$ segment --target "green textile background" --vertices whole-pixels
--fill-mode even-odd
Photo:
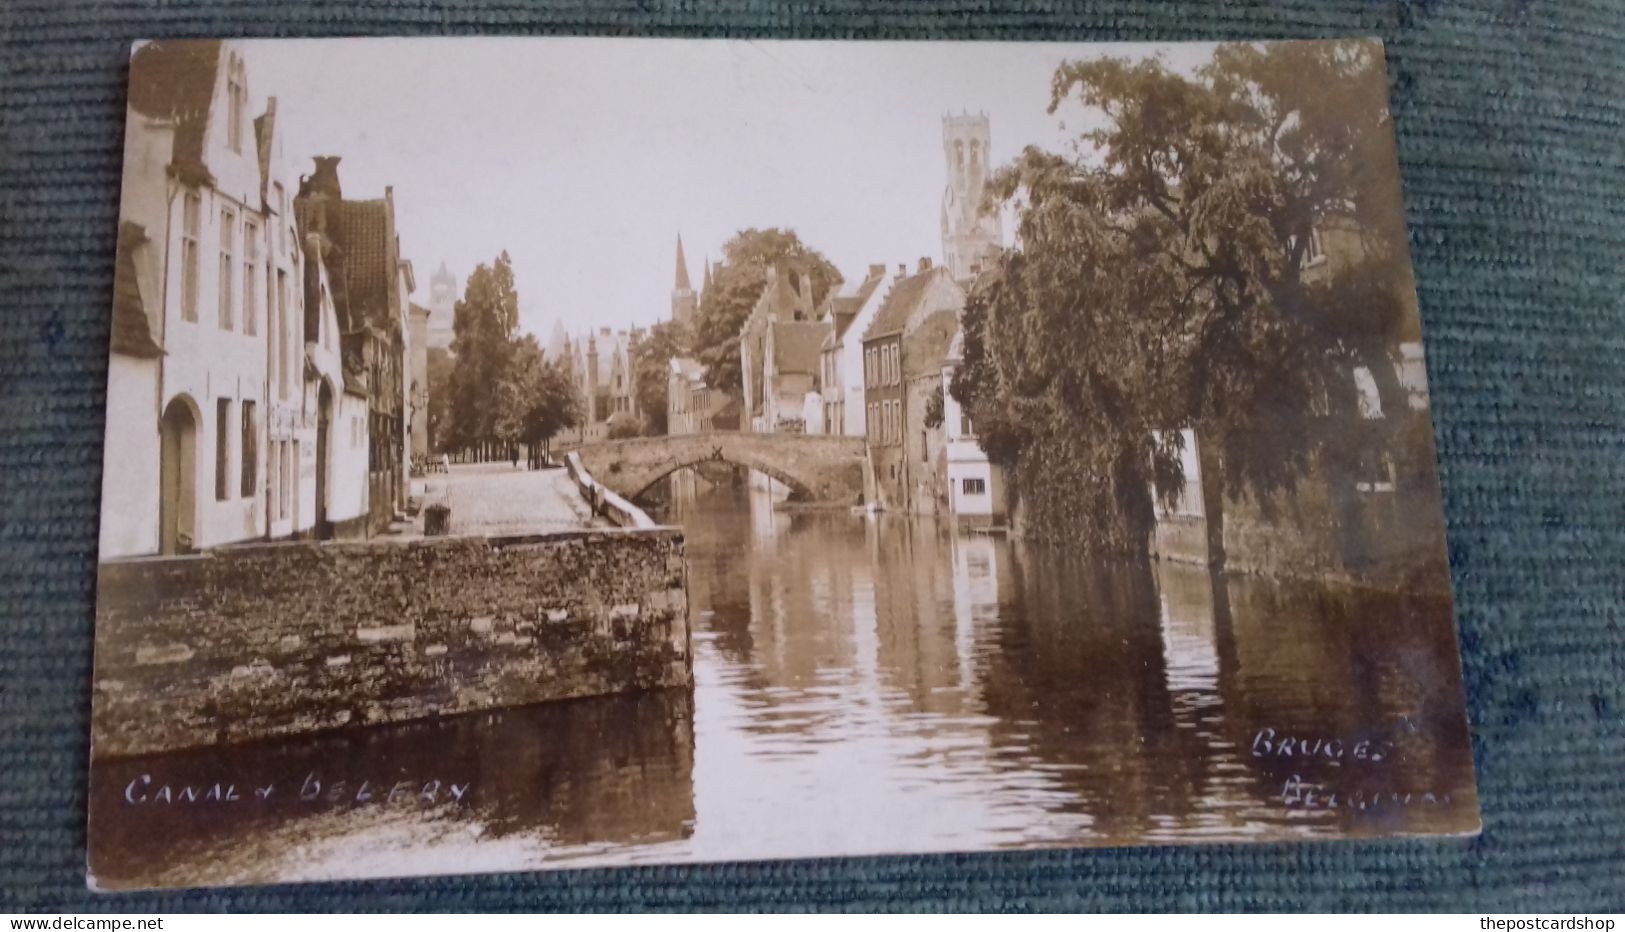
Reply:
[[[1625,297],[1625,5],[1609,0],[1230,3],[961,0],[903,3],[656,0],[448,3],[425,0],[272,0],[252,5],[172,0],[0,0],[0,779],[0,911],[346,909],[1284,909],[1625,910]],[[1171,40],[1381,35],[1387,48],[1428,357],[1485,829],[1479,839],[985,854],[578,871],[98,897],[83,889],[84,787],[103,406],[128,42],[135,37],[559,33],[925,39]]]

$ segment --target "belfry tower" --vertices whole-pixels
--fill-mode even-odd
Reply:
[[[430,348],[449,349],[454,337],[454,321],[458,282],[456,277],[447,267],[443,260],[430,281],[428,339]]]
[[[974,276],[984,260],[1003,249],[1002,222],[997,210],[982,214],[982,200],[989,176],[990,125],[987,115],[945,115],[943,119],[943,142],[947,173],[947,182],[943,199],[941,220],[943,243],[943,260],[955,279],[964,280]]]
[[[676,268],[674,286],[671,295],[671,316],[672,320],[685,325],[691,324],[698,305],[697,296],[691,285],[680,235],[678,235],[676,247]]]

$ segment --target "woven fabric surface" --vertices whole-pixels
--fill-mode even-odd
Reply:
[[[1625,910],[1625,255],[1625,5],[1607,0],[1233,3],[956,0],[879,5],[845,0],[707,3],[690,0],[483,2],[271,0],[249,6],[175,0],[8,0],[0,5],[0,795],[0,910],[743,909]],[[84,890],[85,786],[99,483],[128,42],[136,37],[357,35],[362,34],[637,34],[679,36],[1120,40],[1230,39],[1378,35],[1386,42],[1431,385],[1485,830],[1477,839],[1009,853],[577,871],[109,896]]]

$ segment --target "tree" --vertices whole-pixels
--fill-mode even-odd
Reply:
[[[606,435],[609,440],[619,440],[639,437],[644,435],[643,426],[637,418],[626,412],[617,412],[608,419]]]
[[[452,373],[454,366],[453,360],[446,349],[432,346],[427,352],[428,403],[427,424],[429,450],[442,452],[446,447],[446,440],[450,433],[450,397]]]
[[[495,419],[498,409],[496,394],[506,372],[514,334],[518,324],[518,302],[509,255],[504,251],[491,266],[480,264],[467,281],[464,297],[455,304],[453,352],[454,362],[449,382],[449,446],[470,447],[491,444],[499,440]]]
[[[994,177],[989,196],[1015,206],[1019,242],[973,290],[964,315],[965,361],[950,390],[970,412],[989,456],[1013,469],[1038,536],[1079,540],[1094,550],[1143,552],[1154,515],[1152,497],[1172,497],[1182,485],[1179,428],[1196,428],[1210,507],[1230,494],[1266,495],[1293,486],[1316,454],[1335,450],[1349,432],[1328,428],[1327,415],[1347,415],[1357,407],[1350,367],[1366,364],[1382,383],[1384,410],[1407,410],[1386,354],[1406,316],[1395,296],[1409,284],[1380,46],[1357,41],[1332,44],[1225,45],[1195,77],[1172,72],[1159,60],[1069,62],[1053,76],[1050,110],[1075,99],[1100,117],[1099,128],[1082,134],[1076,159],[1030,149]],[[1314,230],[1345,219],[1361,240],[1359,267],[1308,285],[1299,274]],[[1222,534],[1223,512],[1209,508],[1210,534]]]
[[[546,450],[557,433],[580,423],[583,407],[574,385],[560,361],[548,361],[535,338],[527,334],[512,342],[508,368],[497,388],[494,423],[497,439],[506,444],[523,444],[530,448],[533,458],[539,450]]]
[[[739,340],[741,328],[766,285],[768,269],[776,268],[796,279],[803,273],[810,277],[815,306],[841,281],[838,271],[821,253],[805,245],[793,231],[776,228],[764,229],[750,228],[739,232],[723,246],[723,260],[713,271],[712,286],[703,293],[693,340],[693,353],[705,367],[708,386],[725,391],[740,391],[742,382]]]
[[[673,320],[656,323],[634,349],[632,364],[635,396],[651,436],[667,433],[668,391],[671,359],[686,353],[689,340],[686,330],[680,322]]]
[[[942,386],[938,383],[927,396],[925,404],[923,423],[926,428],[933,429],[941,427],[944,423],[945,409],[945,401]]]

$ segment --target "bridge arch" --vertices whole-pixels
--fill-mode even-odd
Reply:
[[[708,462],[722,462],[758,471],[785,484],[799,500],[847,505],[858,501],[863,491],[863,464],[866,453],[863,438],[821,435],[710,432],[695,434],[639,438],[582,445],[577,451],[585,468],[599,482],[627,499],[635,499],[658,481],[680,469]]]

